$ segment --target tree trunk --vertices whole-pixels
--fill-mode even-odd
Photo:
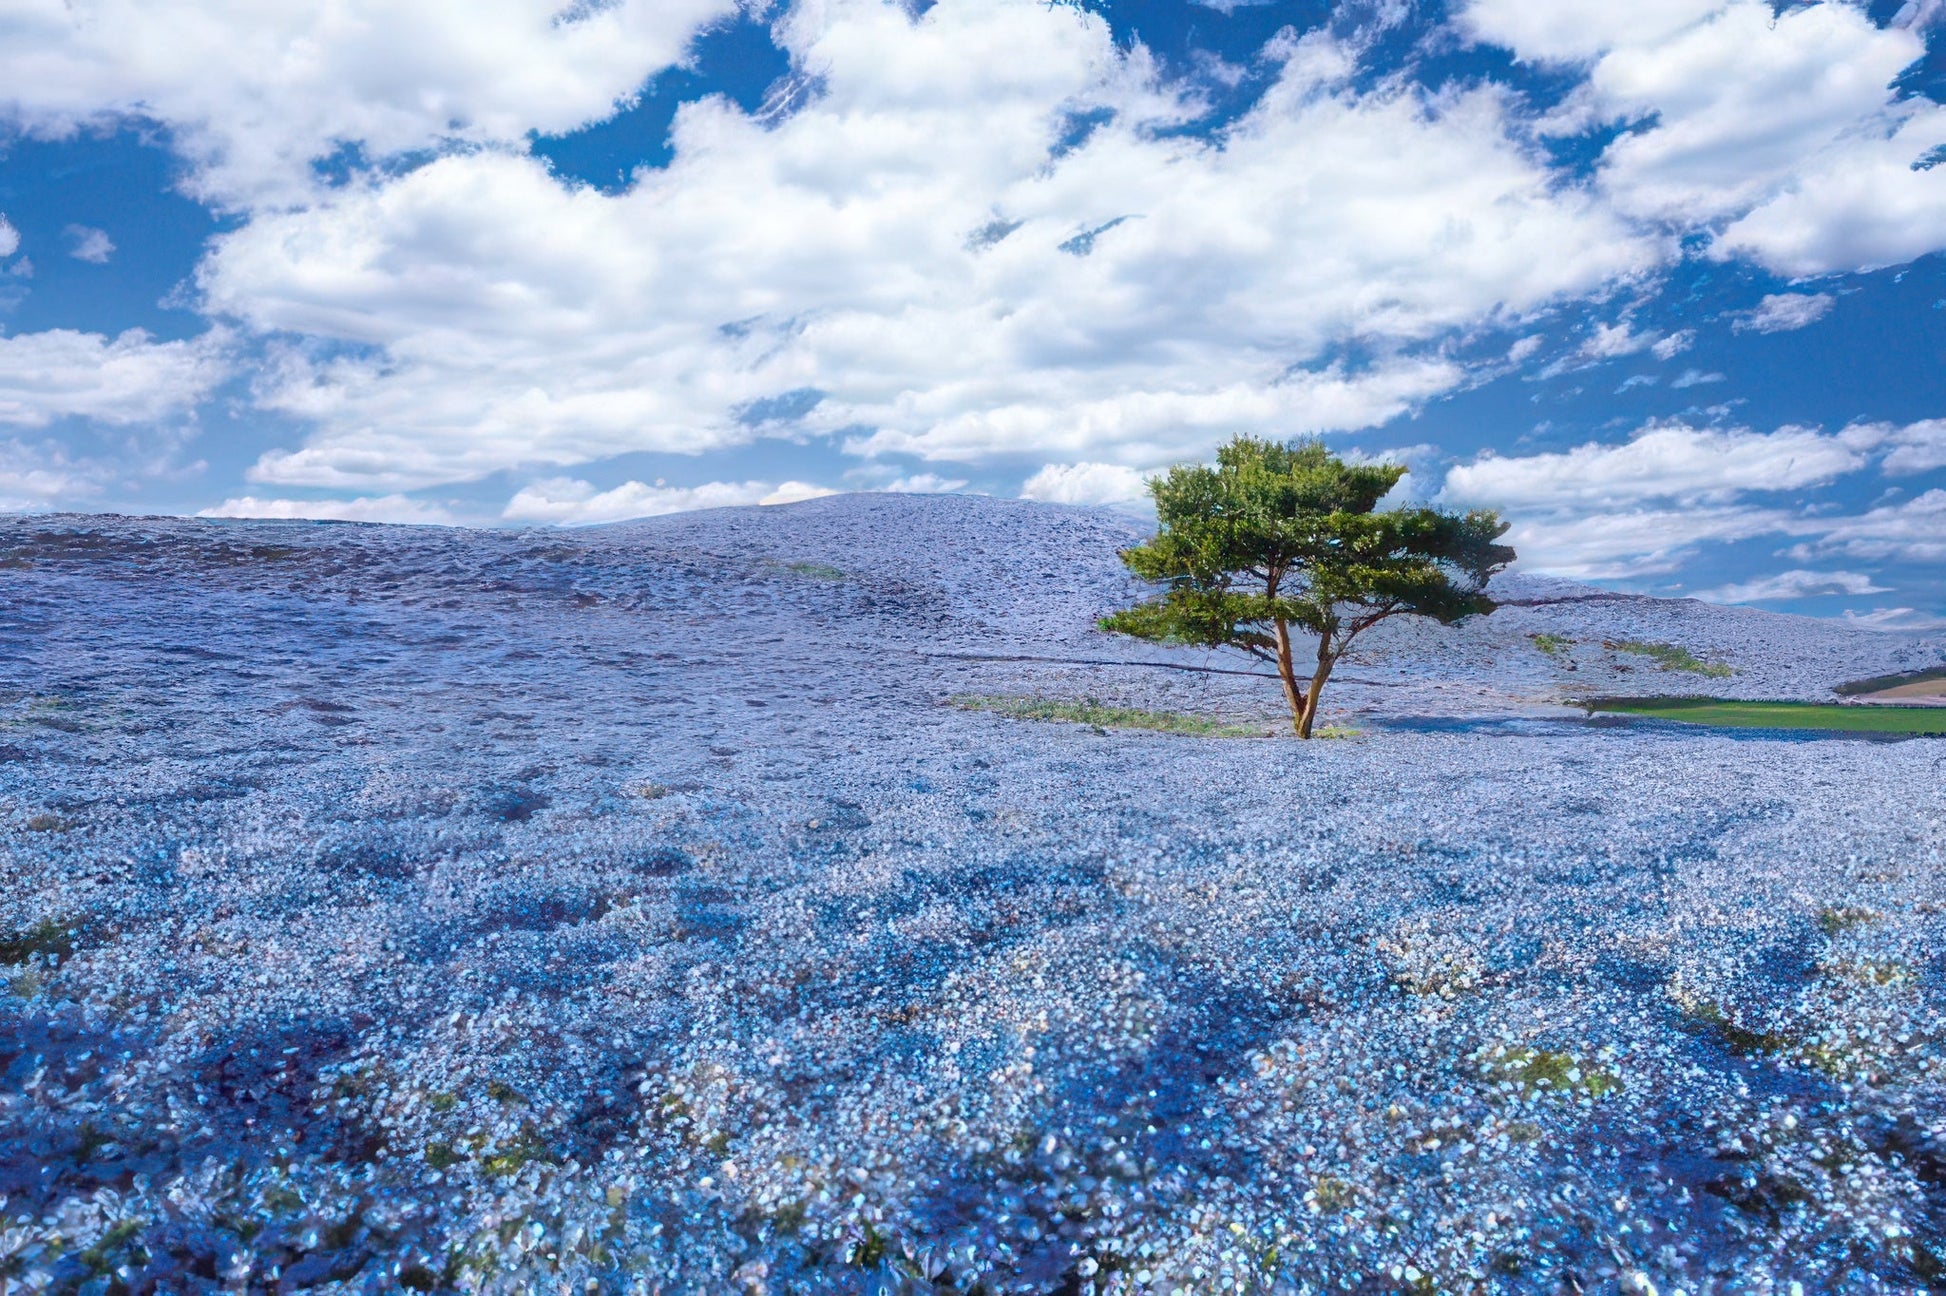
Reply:
[[[1278,670],[1288,704],[1291,709],[1294,729],[1300,737],[1307,737],[1305,715],[1305,700],[1298,690],[1295,676],[1292,649],[1288,625],[1285,620],[1279,618],[1274,620]]]
[[[1335,655],[1331,649],[1332,636],[1328,630],[1320,638],[1316,667],[1303,701],[1298,728],[1299,738],[1311,739],[1323,688],[1335,664]]]

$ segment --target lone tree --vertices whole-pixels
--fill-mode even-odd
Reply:
[[[1149,483],[1161,526],[1155,538],[1122,551],[1122,560],[1138,577],[1167,586],[1155,597],[1101,619],[1102,629],[1158,642],[1239,649],[1276,666],[1298,737],[1311,738],[1323,686],[1358,634],[1397,615],[1429,616],[1445,625],[1495,608],[1483,591],[1490,577],[1513,561],[1514,550],[1495,542],[1508,528],[1493,511],[1451,514],[1428,508],[1377,509],[1378,503],[1407,472],[1403,465],[1346,463],[1314,440],[1283,444],[1240,436],[1219,450],[1217,466],[1178,466]],[[1317,636],[1316,664],[1306,687],[1297,681],[1292,638],[1295,630]]]

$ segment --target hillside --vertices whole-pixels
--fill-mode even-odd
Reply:
[[[556,533],[84,517],[0,519],[0,948],[14,991],[0,1008],[0,1189],[8,1204],[0,1273],[65,1290],[109,1272],[162,1291],[230,1281],[321,1290],[967,1291],[1039,1292],[1598,1287],[1635,1274],[1664,1291],[1773,1280],[1825,1291],[1923,1291],[1946,1268],[1942,823],[1938,741],[1823,740],[1584,720],[1568,699],[1611,691],[1821,698],[1843,681],[1939,664],[1942,644],[1829,623],[1512,578],[1500,613],[1459,627],[1391,630],[1334,685],[1327,717],[1363,730],[1355,741],[1198,739],[1009,720],[944,705],[968,693],[1084,697],[1277,724],[1277,689],[1224,659],[1107,639],[1092,619],[1135,594],[1114,556],[1137,526],[1116,514],[980,498],[861,495]],[[1677,644],[1734,676],[1669,673],[1619,643]]]

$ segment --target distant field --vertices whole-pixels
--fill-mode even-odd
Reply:
[[[1896,695],[1923,696],[1932,694],[1931,685],[1946,690],[1946,667],[1922,671],[1874,677],[1837,686],[1833,691],[1842,696]]]
[[[1827,705],[1784,702],[1755,702],[1700,698],[1607,698],[1593,700],[1587,705],[1592,712],[1635,714],[1699,725],[1917,735],[1946,735],[1946,709],[1922,707]]]

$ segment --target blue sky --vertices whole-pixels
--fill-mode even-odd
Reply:
[[[1150,471],[1207,453],[1230,434],[1321,435],[1342,451],[1404,458],[1416,498],[1502,507],[1530,570],[1914,629],[1946,615],[1946,65],[1940,1],[1506,0],[1299,2],[900,0],[351,0],[243,7],[211,0],[18,0],[0,25],[0,508],[562,525],[851,489],[972,490],[1074,503],[1126,503]]]

